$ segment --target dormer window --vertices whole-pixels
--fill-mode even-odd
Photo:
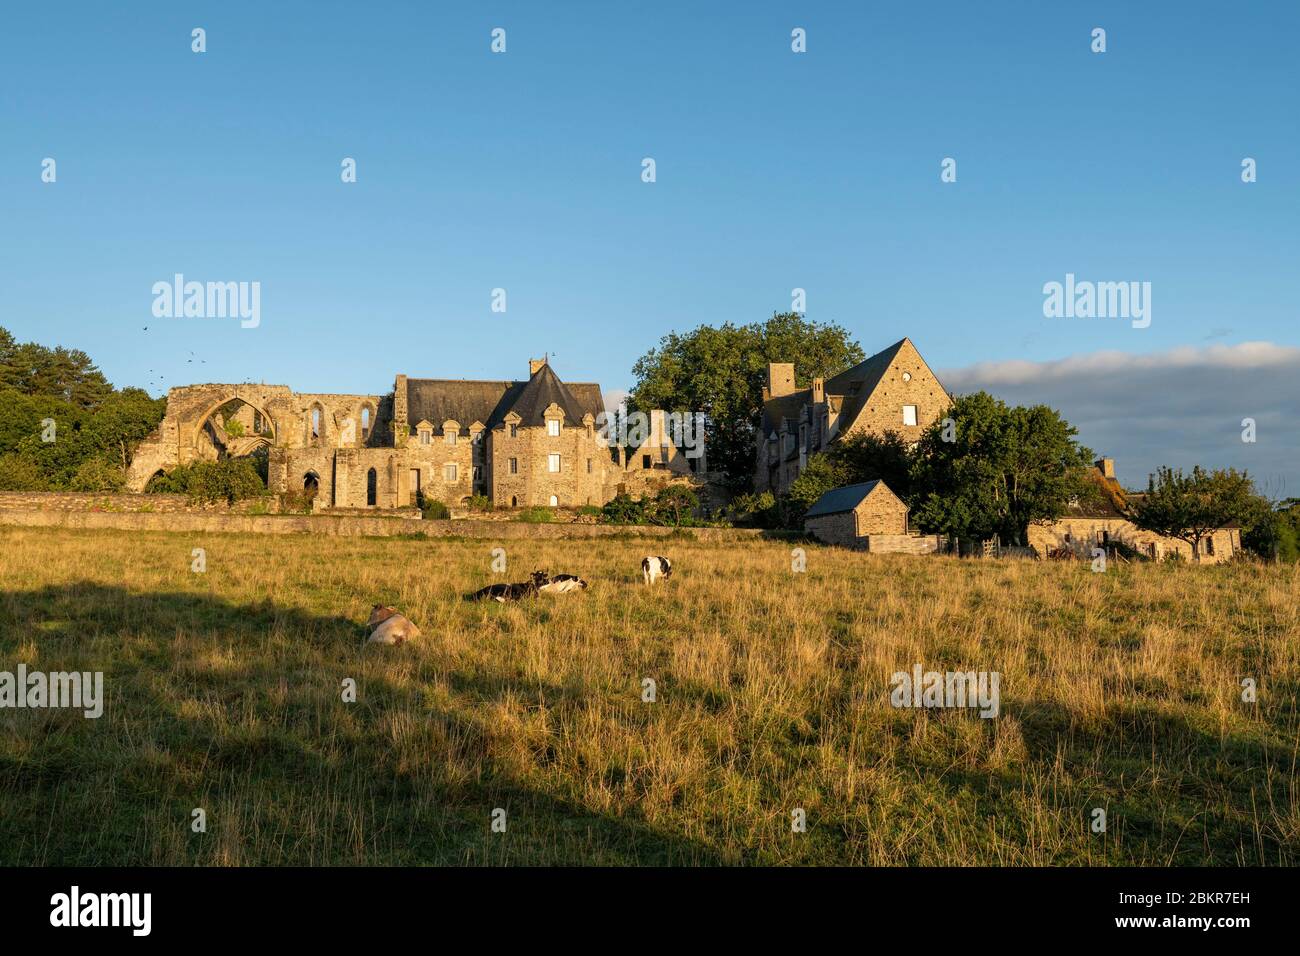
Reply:
[[[515,424],[510,424],[509,429],[509,435],[512,439],[518,437],[518,426]]]
[[[557,437],[560,435],[561,427],[561,422],[557,419],[551,419],[547,421],[547,434],[551,437]]]
[[[450,446],[455,446],[457,443],[458,433],[455,431],[446,431],[446,444]]]

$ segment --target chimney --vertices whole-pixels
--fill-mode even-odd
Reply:
[[[1102,458],[1095,461],[1095,466],[1101,473],[1104,478],[1113,480],[1115,478],[1114,465],[1114,459],[1110,458]]]
[[[530,359],[529,364],[529,375],[530,379],[534,375],[544,366],[548,364],[548,357],[544,357],[540,359]]]
[[[815,377],[812,383],[812,402],[815,404],[825,402],[824,379],[820,377]]]
[[[794,371],[794,365],[790,363],[768,363],[768,376],[767,393],[772,398],[778,398],[795,392]]]

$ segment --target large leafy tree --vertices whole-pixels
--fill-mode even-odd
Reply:
[[[118,488],[135,445],[155,428],[165,412],[165,400],[152,398],[140,388],[114,389],[83,352],[59,348],[49,349],[33,343],[18,345],[8,331],[0,327],[0,487],[11,490],[75,488],[81,490]],[[46,419],[54,422],[53,441],[44,441]]]
[[[843,436],[831,446],[829,454],[842,469],[846,485],[881,479],[896,494],[905,501],[910,500],[912,457],[908,442],[896,431],[888,430],[881,434],[858,432]]]
[[[1029,525],[1060,517],[1071,498],[1085,492],[1085,477],[1093,453],[1075,442],[1076,430],[1049,406],[1012,407],[982,391],[956,398],[946,417],[927,428],[914,452],[911,503],[913,522],[928,531],[968,538],[986,538],[996,534],[1012,542],[1026,542]]]
[[[753,478],[756,433],[761,411],[761,395],[769,362],[793,362],[797,382],[805,387],[813,377],[828,377],[864,359],[862,349],[840,325],[813,323],[797,313],[775,314],[764,322],[737,326],[730,323],[718,327],[702,325],[684,334],[670,333],[633,365],[636,381],[629,404],[636,408],[705,413],[706,417],[706,446],[710,469],[721,471],[736,490],[750,487]]]
[[[1146,495],[1130,499],[1127,511],[1129,519],[1139,528],[1184,541],[1191,546],[1195,560],[1200,561],[1202,540],[1215,529],[1233,525],[1249,527],[1259,522],[1268,508],[1267,502],[1255,493],[1253,482],[1246,473],[1233,469],[1208,471],[1196,465],[1189,475],[1178,469],[1162,466],[1150,478]]]

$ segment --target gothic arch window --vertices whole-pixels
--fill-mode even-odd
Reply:
[[[325,437],[325,415],[323,407],[315,403],[311,408],[309,414],[309,429],[310,443],[314,445],[323,444]]]
[[[372,507],[376,506],[377,496],[377,476],[375,468],[370,468],[367,474],[367,506]]]
[[[368,405],[364,405],[360,411],[360,435],[362,443],[366,442],[370,436],[373,424],[373,409]]]

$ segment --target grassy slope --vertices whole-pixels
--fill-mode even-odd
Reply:
[[[460,596],[488,582],[491,543],[0,529],[0,668],[105,670],[108,712],[97,722],[66,711],[0,711],[0,864],[672,863],[1003,864],[1295,864],[1300,861],[1297,688],[1300,671],[1300,578],[1294,568],[1128,566],[1093,575],[1085,565],[872,556],[809,548],[807,574],[791,574],[789,545],[614,541],[507,542],[512,580],[537,567],[577,572],[594,583],[589,593],[509,607],[468,604]],[[1002,717],[890,709],[888,675],[920,661],[929,669],[988,669],[1002,672]],[[401,648],[362,647],[363,623],[373,602],[396,603],[425,630],[425,642]],[[648,552],[671,554],[678,572],[664,587],[640,587],[638,559]],[[1259,680],[1260,704],[1240,703],[1241,677]],[[358,704],[342,704],[339,683],[352,676],[361,688]],[[1090,809],[1108,808],[1109,832],[1089,833]],[[790,809],[807,808],[809,832],[791,834]],[[207,548],[207,574],[190,573],[191,547]],[[492,808],[509,810],[507,834],[489,832]],[[207,834],[190,832],[191,808],[208,810]],[[641,703],[640,680],[657,680],[659,702]]]

